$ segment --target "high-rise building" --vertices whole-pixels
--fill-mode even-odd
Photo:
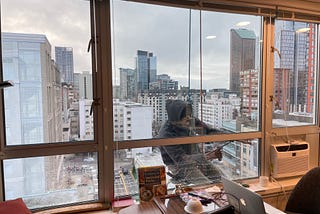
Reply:
[[[206,100],[202,105],[202,112],[200,108],[198,111],[199,116],[203,119],[201,120],[214,128],[220,129],[223,128],[223,122],[232,120],[233,118],[233,112],[235,111],[239,111],[240,107],[240,98],[236,97],[235,95],[231,95],[230,94],[228,98],[221,97],[219,92],[212,92],[206,95]]]
[[[135,97],[136,87],[136,70],[128,68],[120,68],[120,99],[125,100],[135,100],[136,96]]]
[[[84,99],[80,99],[79,102],[79,132],[80,140],[93,140],[94,138],[94,131],[93,116],[91,113],[92,100]]]
[[[295,22],[278,20],[276,23],[275,32],[275,46],[278,50],[278,51],[274,58],[275,78],[275,91],[277,104],[276,109],[280,109],[288,112],[292,105],[293,112],[314,112],[313,108],[315,100],[314,94],[314,74],[316,55],[314,49],[314,45],[316,40],[315,35],[315,25],[310,23]],[[304,31],[299,31],[302,29],[309,29]]]
[[[151,52],[139,50],[137,51],[136,64],[136,76],[137,86],[136,88],[137,92],[136,94],[142,91],[150,89],[149,88],[149,84],[156,81],[157,71],[157,61],[156,56],[154,56],[152,52]]]
[[[145,105],[152,106],[154,110],[153,113],[153,133],[152,133],[154,137],[158,135],[158,132],[161,126],[168,118],[166,110],[166,100],[170,99],[187,101],[190,102],[190,96],[192,101],[190,104],[192,105],[193,115],[198,118],[198,114],[200,99],[199,90],[196,89],[188,90],[188,88],[184,88],[180,90],[151,90],[139,93],[138,95],[137,102]]]
[[[236,92],[239,96],[240,88],[239,90],[240,80],[240,72],[246,70],[251,69],[255,69],[255,63],[256,37],[255,33],[251,30],[245,29],[231,29],[230,34],[230,49],[231,47],[230,54],[230,84],[229,89],[234,92]]]
[[[234,176],[236,175],[242,177],[247,177],[256,176],[256,171],[258,170],[259,164],[258,158],[259,156],[259,144],[258,140],[252,140],[249,145],[240,141],[233,141],[227,145],[223,149],[223,160],[224,165],[221,169],[226,175],[230,176]]]
[[[62,140],[61,101],[58,97],[60,94],[60,82],[55,80],[59,79],[59,74],[51,58],[51,46],[45,35],[31,34],[3,33],[2,38],[3,75],[4,79],[12,80],[15,84],[13,87],[5,91],[5,95],[6,135],[6,141],[8,145],[38,144],[42,143],[57,142]],[[46,165],[46,157],[38,157],[36,158],[29,158],[8,160],[4,162],[4,169],[6,197],[8,199],[19,197],[25,195],[41,194],[51,188],[50,179],[50,175],[44,172],[50,167]]]
[[[76,94],[77,94],[76,99],[79,100],[79,91],[80,89],[79,90],[80,81],[79,83],[80,79],[80,73],[74,73],[74,77],[73,88]]]
[[[74,87],[75,91],[78,91],[80,100],[81,99],[87,99],[91,100],[93,99],[92,80],[92,74],[88,71],[84,71],[81,73],[75,73],[74,76]]]
[[[253,69],[248,69],[250,70],[245,70],[240,72],[240,90],[241,106],[242,104],[241,111],[241,116],[248,118],[250,118],[250,122],[252,120],[257,120],[259,116],[259,85],[259,73],[257,70]]]
[[[224,90],[213,90],[207,94],[205,103],[203,105],[203,109],[202,114],[199,110],[199,115],[203,114],[202,115],[203,121],[204,122],[214,128],[227,130],[235,133],[242,132],[244,127],[237,127],[237,121],[233,117],[234,111],[239,112],[240,110],[241,99],[234,94],[229,94],[227,98],[223,94]],[[239,141],[232,141],[227,145],[223,149],[223,165],[225,166],[220,168],[225,175],[231,176],[238,175],[246,177],[247,176],[254,176],[258,167],[258,152],[259,144],[257,140],[252,140],[250,144],[243,143]],[[255,129],[248,129],[251,131],[255,131]]]
[[[80,122],[79,117],[83,116],[81,114],[80,116],[79,109],[80,108],[79,105],[80,105],[79,101],[75,101],[71,103],[69,108],[68,109],[68,123],[66,124],[69,124],[70,138],[66,140],[68,141],[71,140],[78,140],[80,135],[79,136]]]
[[[115,141],[145,139],[152,138],[152,115],[153,109],[151,106],[143,105],[139,103],[129,102],[124,102],[114,99],[113,104],[113,109],[114,131],[114,137]]]
[[[71,47],[55,47],[55,57],[56,63],[61,73],[62,82],[66,82],[68,84],[73,84],[74,80],[74,72],[73,53],[73,48]]]
[[[159,74],[161,75],[157,75],[157,78],[155,82],[151,82],[149,85],[149,88],[152,90],[178,90],[178,81],[172,80],[168,74]]]
[[[150,106],[154,109],[152,119],[153,117],[153,124],[155,133],[153,133],[153,136],[155,136],[159,133],[157,131],[159,130],[161,125],[167,120],[167,115],[165,105],[166,107],[166,100],[169,99],[176,99],[176,95],[177,91],[170,91],[172,90],[166,91],[153,90],[148,92],[138,94],[138,103],[139,103]]]

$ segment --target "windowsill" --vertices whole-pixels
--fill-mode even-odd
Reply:
[[[110,214],[114,212],[108,208],[110,207],[102,203],[90,203],[92,204],[79,205],[64,207],[40,211],[32,212],[35,214],[60,214],[65,213],[63,214],[72,213],[82,213],[101,214],[106,213]]]
[[[263,196],[264,195],[276,193],[280,193],[284,191],[290,191],[294,188],[297,183],[301,178],[302,177],[292,177],[294,178],[289,178],[279,179],[276,181],[269,181],[269,182],[268,186],[264,187],[260,187],[258,179],[255,179],[247,182],[251,186],[248,188]]]

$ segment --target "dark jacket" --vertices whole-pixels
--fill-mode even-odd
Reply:
[[[163,124],[159,132],[158,138],[170,138],[180,137],[184,137],[192,135],[192,131],[188,128],[179,126],[174,124],[173,122],[179,121],[186,116],[187,108],[188,104],[191,109],[190,104],[184,101],[180,100],[167,100],[166,107],[167,112],[168,116],[168,120]],[[179,164],[184,161],[185,161],[186,155],[199,154],[200,150],[196,144],[184,144],[180,145],[161,146],[160,149],[163,161],[167,165],[175,165]],[[206,134],[216,133],[219,132],[218,130],[209,128],[209,127],[198,119],[194,117],[195,126],[203,128],[203,133]]]
[[[173,182],[190,184],[191,183],[212,183],[219,182],[222,173],[208,161],[200,150],[197,144],[183,144],[181,145],[176,145],[160,146],[161,155],[164,163],[168,166],[169,172]],[[186,102],[179,100],[167,100],[166,107],[168,115],[168,120],[164,123],[159,132],[158,138],[166,138],[169,142],[171,138],[180,137],[184,137],[194,135],[193,128],[179,126],[173,122],[179,121],[188,113],[192,106]],[[194,127],[200,127],[203,131],[200,133],[205,134],[221,132],[210,128],[205,124],[196,118],[193,118]]]
[[[163,124],[159,132],[158,138],[169,138],[189,136],[189,129],[187,128],[175,125],[172,123],[180,120],[184,117],[186,113],[187,103],[183,101],[179,100],[168,100],[166,104],[166,108],[168,116],[168,120]],[[191,151],[191,147],[190,143],[185,145],[178,145],[160,146],[161,155],[163,160],[166,165],[172,165],[181,163],[183,160],[183,156],[184,156]]]

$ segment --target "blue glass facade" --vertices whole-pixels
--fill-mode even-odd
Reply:
[[[138,92],[146,90],[150,89],[149,88],[149,83],[151,82],[155,82],[156,80],[157,70],[156,57],[151,53],[146,51],[138,50],[137,53],[136,63],[137,87]]]

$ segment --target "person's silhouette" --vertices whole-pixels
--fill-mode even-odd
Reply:
[[[169,171],[168,174],[177,180],[188,179],[188,175],[195,177],[196,175],[194,170],[199,171],[210,181],[220,179],[220,171],[207,160],[217,159],[221,160],[222,156],[221,148],[219,146],[206,154],[203,154],[198,144],[180,144],[176,145],[160,146],[161,155],[164,163],[167,165]],[[221,131],[211,128],[196,118],[192,117],[192,109],[191,104],[181,100],[167,100],[166,104],[166,108],[168,116],[168,120],[163,124],[159,132],[159,138],[165,138],[184,137],[199,134],[197,133],[206,134],[211,134],[218,133]]]

